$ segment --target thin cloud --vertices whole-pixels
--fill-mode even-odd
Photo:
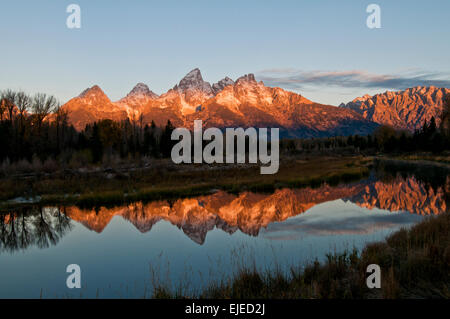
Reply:
[[[278,86],[293,89],[301,89],[307,87],[314,87],[327,86],[351,88],[388,89],[403,90],[410,87],[423,86],[450,87],[449,73],[427,72],[410,72],[402,74],[375,74],[360,70],[338,71],[300,71],[292,69],[267,69],[258,73],[258,79],[263,81],[271,86]]]
[[[370,234],[383,229],[399,228],[410,225],[422,219],[422,216],[408,213],[378,213],[362,214],[360,210],[350,211],[351,215],[339,216],[331,218],[327,215],[310,214],[306,213],[298,218],[289,219],[281,223],[274,223],[269,225],[268,228],[262,231],[263,236],[270,239],[296,239],[310,235],[319,236],[335,235]]]

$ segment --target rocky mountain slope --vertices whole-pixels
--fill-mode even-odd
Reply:
[[[102,119],[111,119],[119,121],[127,118],[134,119],[142,118],[145,125],[153,120],[158,125],[165,125],[169,119],[176,126],[181,126],[191,128],[195,119],[203,120],[205,127],[280,127],[282,135],[296,137],[315,137],[356,134],[367,134],[373,131],[378,125],[368,120],[353,110],[315,103],[298,94],[278,88],[267,87],[261,82],[257,82],[253,74],[244,75],[235,81],[227,77],[213,84],[204,81],[199,69],[193,69],[180,82],[167,92],[159,96],[152,92],[145,84],[139,82],[127,96],[116,102],[111,102],[98,86],[88,89],[79,96],[69,101],[62,107],[69,112],[69,120],[79,130],[83,129],[86,124]]]
[[[111,102],[104,92],[96,85],[83,91],[79,96],[72,99],[62,106],[64,110],[68,111],[70,123],[74,125],[75,128],[80,129],[84,128],[86,124],[91,123],[100,119],[110,119],[119,120],[126,119],[128,115],[127,109],[121,106],[120,104]]]
[[[116,103],[122,108],[128,111],[129,114],[133,114],[139,115],[143,111],[142,107],[147,104],[151,101],[158,98],[159,96],[150,90],[146,84],[142,83],[138,83],[127,95]]]
[[[443,108],[443,103],[446,95],[450,93],[450,89],[446,88],[442,88],[417,86],[403,91],[394,92],[390,91],[372,96],[368,95],[357,98],[346,104],[341,104],[341,107],[353,110],[361,114],[364,118],[379,124],[389,125],[398,129],[405,129],[413,131],[422,127],[425,121],[429,122],[433,116],[439,125],[439,118]]]

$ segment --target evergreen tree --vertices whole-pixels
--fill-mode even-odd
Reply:
[[[94,163],[98,163],[102,160],[103,152],[103,146],[100,137],[99,127],[98,127],[97,123],[94,123],[92,131],[92,135],[90,141],[90,146]]]
[[[170,157],[171,151],[172,148],[175,143],[171,139],[171,135],[174,129],[174,128],[170,120],[169,119],[162,133],[160,141],[160,146],[163,158],[164,157]]]

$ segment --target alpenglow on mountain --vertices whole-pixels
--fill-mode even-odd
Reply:
[[[365,118],[377,123],[391,126],[398,129],[406,129],[412,131],[419,129],[424,125],[425,121],[429,122],[433,116],[439,125],[445,97],[450,93],[450,89],[446,88],[437,88],[433,86],[426,87],[422,86],[418,86],[397,92],[387,91],[381,94],[377,94],[373,96],[367,95],[357,98],[346,104],[341,104],[341,106],[355,111],[359,113]]]
[[[400,176],[387,183],[381,181],[365,180],[355,184],[344,184],[333,187],[325,184],[317,188],[286,189],[278,189],[272,194],[267,194],[244,192],[237,195],[219,191],[211,195],[200,196],[195,198],[183,198],[172,202],[164,201],[155,201],[148,203],[141,202],[109,209],[104,207],[97,209],[81,209],[77,207],[67,207],[65,213],[72,219],[81,223],[89,229],[99,233],[103,231],[115,216],[119,216],[131,222],[140,232],[145,233],[151,231],[155,224],[164,220],[177,227],[196,243],[202,245],[205,241],[208,232],[214,229],[220,229],[231,234],[237,231],[253,236],[257,236],[261,229],[274,222],[280,222],[306,212],[313,207],[319,204],[340,199],[368,209],[376,208],[394,212],[407,211],[414,214],[429,215],[436,215],[444,213],[448,207],[445,200],[445,188],[439,188],[435,191],[430,187],[412,177],[404,178]],[[331,227],[330,232],[339,231],[339,228]]]
[[[69,121],[80,131],[88,124],[102,119],[142,121],[145,126],[153,121],[158,125],[165,125],[169,119],[174,126],[192,128],[194,120],[201,119],[205,127],[279,127],[282,137],[321,137],[358,134],[365,135],[370,133],[383,122],[372,116],[370,112],[361,111],[361,107],[352,107],[349,102],[344,108],[321,104],[311,101],[299,94],[276,87],[266,87],[262,81],[258,82],[253,74],[247,74],[235,80],[225,77],[212,85],[204,80],[200,71],[196,68],[190,72],[171,89],[160,95],[153,93],[146,84],[139,83],[123,98],[113,103],[97,85],[87,89],[83,93],[67,102],[63,108],[69,112]],[[397,127],[403,128],[416,121],[412,119],[413,115],[408,115],[405,120],[390,121]],[[436,101],[432,99],[421,104],[421,108],[440,109],[442,104],[424,105]]]

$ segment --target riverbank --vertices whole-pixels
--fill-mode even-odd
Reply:
[[[286,157],[281,159],[279,173],[272,175],[260,175],[259,166],[246,164],[238,165],[176,165],[168,160],[154,161],[147,166],[95,168],[87,168],[74,171],[63,170],[50,173],[30,173],[3,177],[0,182],[0,208],[4,209],[23,204],[35,202],[46,205],[55,204],[75,205],[86,207],[99,205],[108,206],[137,201],[146,201],[203,195],[220,189],[233,193],[245,191],[262,192],[273,192],[276,188],[292,187],[319,186],[323,183],[334,184],[356,180],[367,177],[373,158],[358,156],[338,157],[322,156],[320,157]]]
[[[153,290],[153,298],[191,298],[248,299],[252,298],[271,299],[285,298],[289,299],[332,298],[360,299],[365,298],[384,298],[388,299],[403,298],[450,298],[450,212],[430,217],[409,229],[401,229],[390,236],[383,242],[368,244],[359,255],[357,251],[348,253],[328,255],[325,263],[315,262],[304,267],[291,268],[288,273],[279,271],[273,272],[261,272],[254,267],[240,269],[235,275],[228,279],[213,283],[195,295],[184,294],[183,291],[173,291],[162,284]],[[368,289],[366,283],[367,275],[366,271],[368,264],[378,264],[381,269],[381,288]]]
[[[450,152],[446,151],[439,155],[430,153],[419,153],[404,155],[396,156],[395,158],[399,160],[412,161],[428,163],[432,162],[433,163],[438,163],[450,165]]]
[[[270,193],[280,188],[318,187],[324,183],[331,185],[356,181],[368,176],[371,168],[375,167],[394,176],[404,171],[406,175],[413,172],[430,183],[447,184],[446,179],[450,171],[450,164],[440,161],[381,156],[372,157],[364,156],[322,156],[286,156],[281,158],[279,173],[272,175],[261,175],[259,165],[250,164],[218,165],[197,164],[191,165],[176,165],[168,159],[153,160],[146,163],[129,163],[107,167],[85,167],[75,170],[63,169],[52,171],[34,171],[3,175],[0,179],[0,210],[7,210],[22,205],[38,204],[43,205],[76,205],[82,207],[114,206],[139,201],[147,202],[149,201],[207,195],[220,189],[232,193],[237,193],[245,191]]]

